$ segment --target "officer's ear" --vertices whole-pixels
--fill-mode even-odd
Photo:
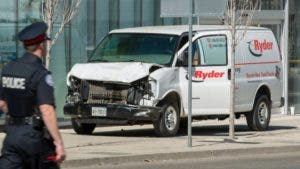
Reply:
[[[44,42],[40,43],[40,49],[41,49],[43,53],[42,52],[42,56],[46,56],[47,46],[47,45],[46,41],[42,41]]]
[[[39,48],[39,44],[33,44],[35,45],[25,46],[23,47],[29,52],[34,52]]]
[[[42,47],[46,49],[47,41],[45,40],[40,43],[42,46]]]

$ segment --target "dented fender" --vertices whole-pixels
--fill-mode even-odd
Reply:
[[[156,87],[156,94],[155,99],[157,100],[156,104],[160,100],[164,99],[168,94],[172,92],[176,92],[178,94],[180,93],[179,76],[178,77],[179,71],[179,69],[175,67],[164,67],[153,72],[149,75],[149,79],[155,81],[157,86]]]

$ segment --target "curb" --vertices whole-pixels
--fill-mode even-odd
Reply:
[[[262,154],[280,153],[293,152],[300,152],[300,145],[293,145],[291,146],[265,147],[248,148],[238,149],[230,149],[214,150],[196,151],[180,152],[149,154],[138,155],[126,156],[111,157],[99,158],[84,159],[76,160],[70,160],[63,163],[62,168],[79,167],[95,165],[107,165],[112,164],[114,165],[124,163],[146,162],[155,161],[171,160],[184,159],[218,157],[245,155]]]

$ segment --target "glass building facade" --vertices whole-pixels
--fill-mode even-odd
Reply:
[[[160,0],[82,0],[80,6],[80,10],[71,23],[66,26],[64,31],[55,45],[51,52],[52,57],[50,67],[55,83],[55,92],[58,116],[63,119],[63,107],[67,91],[66,82],[66,74],[75,63],[86,62],[91,52],[100,41],[107,35],[110,30],[121,28],[158,25],[171,25],[188,24],[187,18],[160,18]],[[36,21],[40,21],[43,15],[42,9],[43,7],[43,0],[0,0],[0,70],[8,62],[22,56],[24,52],[22,44],[16,40],[16,34],[25,26]],[[300,1],[294,0],[290,0],[290,26],[289,35],[290,39],[289,52],[290,65],[289,72],[289,92],[290,104],[300,108],[300,79],[300,34],[298,33],[300,29]],[[262,0],[262,10],[282,10],[284,5],[283,0]],[[283,23],[269,21],[263,22],[258,25],[271,28],[274,32],[279,41]],[[195,24],[217,24],[220,23],[212,19],[195,19]],[[58,26],[54,25],[56,31]]]

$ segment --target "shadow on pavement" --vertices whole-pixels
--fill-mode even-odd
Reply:
[[[207,140],[195,141],[195,145],[194,143],[193,147],[206,146],[210,145],[214,145],[222,143],[232,143],[237,144],[252,145],[261,144],[261,142],[247,141],[242,141],[236,140],[226,139],[227,138],[220,140]]]
[[[125,137],[158,137],[155,134],[153,129],[135,129],[131,130],[122,130],[112,131],[98,132],[94,132],[93,135],[102,136],[108,136]]]
[[[270,131],[281,130],[286,130],[295,129],[298,127],[292,126],[270,126],[268,130]]]
[[[224,135],[222,134],[228,135],[229,127],[228,125],[220,125],[216,126],[203,126],[199,127],[197,126],[192,128],[193,135],[201,135],[205,136],[212,135]],[[235,132],[237,132],[237,134],[241,136],[246,135],[250,135],[256,132],[254,131],[250,131],[247,126],[248,125],[236,125],[235,128]],[[298,127],[290,126],[270,126],[267,131],[271,131],[286,130],[295,129]],[[183,130],[182,132],[188,133]]]
[[[148,128],[146,129],[119,130],[115,131],[95,132],[92,134],[95,136],[105,136],[126,137],[157,137],[155,133],[153,128]],[[219,125],[217,126],[195,126],[192,128],[192,132],[193,136],[228,136],[229,125]],[[247,126],[248,125],[236,125],[235,127],[236,135],[239,136],[249,136],[253,135],[258,132],[252,131],[250,131]],[[288,130],[292,129],[296,129],[298,127],[288,126],[270,126],[268,130],[269,131]],[[186,136],[187,134],[187,129],[185,128],[181,128],[178,133],[177,136]]]

